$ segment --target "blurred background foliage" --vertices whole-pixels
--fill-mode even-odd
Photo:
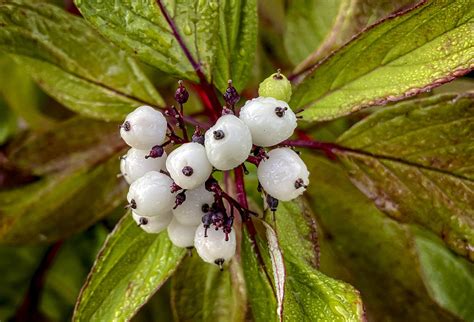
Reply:
[[[0,321],[66,321],[70,318],[81,287],[105,238],[123,214],[123,202],[126,185],[115,177],[118,172],[118,157],[125,149],[118,136],[117,124],[91,120],[71,112],[42,90],[23,67],[7,55],[0,54],[0,216],[4,216],[0,223]],[[339,164],[304,152],[304,157],[310,166],[312,186],[307,197],[319,226],[320,268],[326,275],[344,280],[355,286],[361,293],[369,319],[376,321],[449,321],[474,319],[474,265],[451,252],[434,234],[420,227],[395,221],[381,213],[366,196],[353,186]],[[296,1],[259,1],[259,37],[255,63],[250,80],[243,93],[245,97],[255,96],[258,82],[279,67],[287,71],[302,69],[302,61],[316,61],[332,50],[340,46],[363,28],[391,12],[402,9],[415,1],[321,1],[301,0],[306,6],[295,5]],[[133,320],[138,321],[169,321],[175,318],[187,321],[192,319],[176,307],[193,304],[172,300],[174,290],[186,287],[180,277],[186,275],[190,283],[200,283],[203,276],[216,276],[214,271],[189,271],[189,262],[195,261],[196,256],[186,259],[174,278],[167,282]],[[372,112],[368,110],[333,121],[306,126],[313,137],[322,140],[334,140],[354,123]],[[139,64],[166,102],[171,102],[176,81],[150,66]],[[472,74],[438,88],[425,96],[447,92],[462,92],[473,89]],[[255,192],[256,178],[251,175],[246,178],[252,205],[259,210],[260,196]],[[325,44],[336,19],[347,19],[348,23],[337,33],[338,41]],[[188,113],[199,115],[201,104],[195,91],[191,96]],[[49,2],[77,14],[71,2],[57,0]],[[340,5],[356,6],[345,10],[346,16],[341,16]],[[219,275],[220,283],[226,283],[227,275]],[[300,30],[312,30],[316,32],[302,34]],[[300,9],[314,6],[312,10]]]

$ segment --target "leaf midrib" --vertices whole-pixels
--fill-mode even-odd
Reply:
[[[305,105],[305,107],[316,104],[328,96],[348,86],[366,76],[380,69],[385,67],[398,60],[410,54],[414,51],[420,49],[441,37],[445,34],[449,32],[459,28],[465,24],[472,22],[468,19],[467,21],[459,25],[452,29],[447,30],[426,42],[420,46],[414,48],[400,56],[386,62],[384,65],[380,65],[375,68],[368,71],[347,82],[340,86],[331,89],[333,83],[341,72],[345,67],[341,69],[341,70],[335,78],[333,78],[331,86],[329,86],[330,90],[325,93],[321,96],[314,100],[312,100]],[[368,46],[372,45],[375,41],[393,29],[399,26],[399,25],[405,21],[405,20],[386,31],[375,40],[368,45]],[[363,100],[357,104],[359,105],[363,103]],[[349,65],[350,63],[349,61],[345,66]],[[417,27],[417,28],[426,22],[424,22]],[[410,21],[414,16],[409,19]],[[431,3],[427,4],[431,6]],[[363,53],[359,53],[358,57],[359,55]]]
[[[382,144],[386,144],[393,141],[403,137],[417,133],[423,132],[427,130],[432,130],[437,128],[441,128],[444,126],[449,126],[455,124],[459,122],[464,122],[471,119],[474,119],[474,115],[461,118],[458,118],[445,123],[439,123],[431,124],[427,126],[419,128],[412,129],[395,136],[388,138],[386,138],[382,141],[378,141],[372,142],[363,146],[356,147],[359,150],[368,150],[371,148],[377,149],[377,145]]]
[[[474,179],[472,179],[460,174],[456,174],[443,169],[430,167],[406,160],[394,157],[381,155],[355,149],[346,148],[341,146],[341,147],[335,149],[336,154],[348,155],[352,153],[357,155],[362,156],[373,158],[379,160],[384,160],[398,163],[413,167],[427,170],[437,172],[441,174],[447,175],[458,179],[463,180],[474,183]]]

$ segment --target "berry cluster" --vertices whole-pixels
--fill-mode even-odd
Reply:
[[[292,135],[297,125],[297,117],[288,105],[291,94],[291,84],[279,71],[260,84],[258,97],[246,102],[240,110],[239,116],[235,116],[235,105],[240,98],[231,81],[224,95],[226,105],[222,110],[222,115],[203,135],[201,128],[197,127],[192,138],[188,138],[183,112],[183,105],[187,102],[189,95],[181,81],[175,95],[179,108],[173,106],[162,113],[149,106],[141,106],[127,116],[120,128],[121,137],[131,147],[127,154],[121,158],[121,173],[130,186],[127,197],[133,218],[142,229],[149,233],[158,233],[167,229],[170,240],[178,247],[195,248],[204,261],[221,266],[235,254],[236,239],[233,227],[235,210],[245,220],[254,213],[242,205],[224,191],[213,176],[213,171],[227,171],[244,165],[246,161],[256,165],[260,187],[270,210],[275,211],[279,200],[286,201],[296,198],[304,192],[309,181],[309,172],[297,153],[290,148],[278,146]],[[165,150],[168,145],[177,146],[168,155]],[[182,137],[176,134],[174,124],[182,130]],[[267,153],[268,147],[275,147]]]

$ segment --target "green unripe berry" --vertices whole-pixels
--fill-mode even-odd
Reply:
[[[270,97],[287,102],[289,102],[292,94],[292,89],[290,81],[278,70],[278,72],[271,75],[260,83],[258,92],[260,96],[266,97]]]

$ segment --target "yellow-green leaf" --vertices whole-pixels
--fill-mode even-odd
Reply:
[[[13,55],[14,59],[23,66],[46,92],[69,108],[81,114],[108,120],[119,120],[138,105],[147,103],[152,105],[163,104],[163,100],[148,80],[135,61],[117,48],[107,42],[80,18],[72,15],[55,6],[44,3],[33,3],[25,0],[5,0],[0,3],[0,50]]]
[[[473,0],[438,0],[422,2],[413,9],[390,17],[362,33],[348,44],[315,67],[296,89],[290,105],[294,108],[304,108],[303,117],[309,121],[318,121],[331,119],[351,113],[372,105],[381,105],[391,101],[396,101],[430,89],[466,73],[474,67],[474,39],[473,35],[474,5]]]
[[[305,160],[310,168],[312,182],[318,182],[308,189],[311,204],[323,231],[320,235],[321,247],[321,270],[326,274],[332,274],[352,284],[361,291],[368,316],[374,320],[406,321],[416,316],[418,321],[457,321],[456,315],[469,321],[473,319],[474,309],[466,303],[472,296],[473,265],[463,258],[452,253],[441,240],[426,230],[398,222],[385,215],[375,207],[372,201],[354,187],[340,164],[323,158],[305,154]]]
[[[232,279],[233,270],[232,265],[227,267],[221,272],[217,266],[203,262],[196,252],[192,252],[183,262],[172,277],[172,289],[171,294],[173,311],[176,321],[191,321],[195,322],[204,321],[215,322],[219,321],[224,322],[233,322],[244,321],[246,305],[245,300],[240,297],[239,292],[241,285],[234,285],[236,281]]]
[[[205,79],[208,82],[214,82],[217,88],[223,92],[226,88],[228,79],[232,79],[239,90],[243,89],[250,75],[249,71],[255,54],[257,27],[257,4],[256,0],[222,1],[188,1],[150,0],[138,2],[128,1],[117,2],[113,0],[100,1],[96,0],[92,1],[76,0],[76,4],[84,17],[104,35],[122,48],[149,64],[167,73],[194,81]],[[167,20],[165,15],[169,15],[171,22]]]
[[[307,47],[306,56],[302,57],[297,63],[302,62],[295,68],[295,72],[299,72],[313,65],[326,56],[346,43],[355,35],[365,28],[390,14],[415,4],[417,0],[399,0],[395,1],[385,0],[338,0],[338,9],[327,5],[328,1],[322,0],[312,1],[324,9],[324,11],[313,12],[319,8],[314,5],[303,14],[303,22],[295,22],[295,24],[302,25],[303,30],[309,30],[312,32],[302,33],[300,30],[299,34],[315,34],[312,36],[304,36],[314,40],[304,45],[300,44],[297,45]],[[313,20],[325,22],[319,29],[310,29],[312,24],[317,25]],[[299,6],[300,1],[295,1],[293,6]],[[320,29],[324,30],[323,39],[320,35]],[[297,44],[296,39],[293,43]]]
[[[426,227],[441,237],[457,253],[474,261],[474,180],[473,167],[474,153],[474,96],[470,94],[447,94],[439,96],[403,103],[377,112],[357,124],[341,136],[338,141],[344,148],[337,153],[348,170],[355,185],[376,203],[377,207],[392,217],[400,221],[417,223]]]
[[[110,234],[98,256],[78,299],[72,321],[129,321],[136,313],[172,274],[185,254],[185,249],[175,247],[168,238],[166,231],[159,234],[148,234],[139,228],[128,213],[117,225],[114,231]]]

